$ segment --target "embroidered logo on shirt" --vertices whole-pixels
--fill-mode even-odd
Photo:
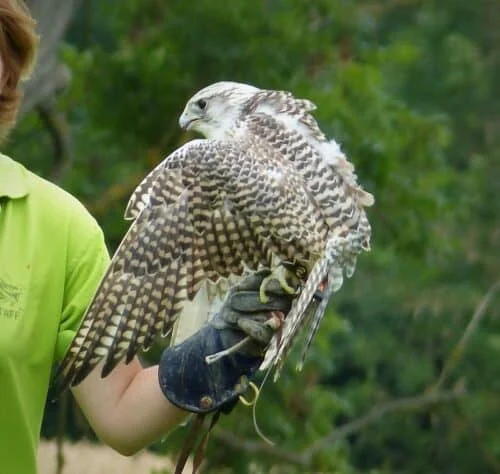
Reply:
[[[20,303],[21,303],[22,289],[18,286],[9,283],[0,277],[0,317],[11,319],[15,319],[19,318],[21,314]]]

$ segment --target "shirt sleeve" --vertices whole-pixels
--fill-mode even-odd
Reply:
[[[81,222],[73,226],[70,232],[70,241],[68,249],[67,269],[62,310],[55,350],[55,360],[59,362],[63,358],[81,323],[86,310],[100,283],[109,264],[110,260],[103,233],[94,219],[87,214],[83,226]]]

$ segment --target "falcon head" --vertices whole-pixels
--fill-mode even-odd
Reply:
[[[187,103],[179,120],[180,127],[187,130],[193,130],[199,132],[207,138],[222,138],[229,129],[236,123],[240,116],[244,106],[260,89],[246,84],[231,82],[217,82],[197,92]]]

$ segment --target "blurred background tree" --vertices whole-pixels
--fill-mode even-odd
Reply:
[[[471,3],[465,0],[288,0],[244,1],[122,0],[118,2],[87,1],[65,2],[68,12],[74,8],[73,22],[61,43],[52,42],[51,50],[59,65],[40,82],[30,83],[23,115],[6,151],[40,174],[54,180],[81,199],[102,224],[112,252],[127,228],[122,216],[128,197],[141,178],[161,159],[192,136],[181,133],[176,122],[186,100],[201,87],[217,80],[236,80],[267,88],[288,89],[319,104],[317,117],[326,133],[338,140],[357,167],[360,180],[377,198],[370,215],[373,225],[373,252],[360,259],[356,274],[334,298],[303,372],[296,374],[292,359],[277,384],[267,383],[256,410],[261,430],[277,443],[271,448],[255,436],[250,412],[242,407],[221,422],[209,446],[205,472],[250,472],[250,464],[268,472],[391,473],[500,473],[500,344],[498,298],[494,299],[500,272],[499,184],[500,178],[500,6],[496,0]],[[182,428],[154,449],[175,452],[185,432]],[[51,82],[50,108],[56,127],[44,115],[46,99],[30,100]],[[48,404],[44,435],[53,436],[56,406]],[[51,9],[51,1],[31,0],[36,16]],[[42,39],[52,27],[40,20]],[[62,86],[56,81],[57,70],[64,71]],[[70,18],[53,6],[62,20]]]

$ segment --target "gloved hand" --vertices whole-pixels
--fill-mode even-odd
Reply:
[[[286,294],[277,281],[271,280],[265,293],[270,297],[268,303],[261,303],[259,296],[260,285],[270,271],[264,270],[248,276],[231,289],[221,309],[210,322],[180,344],[164,350],[159,366],[159,383],[164,394],[172,403],[186,410],[197,413],[205,413],[217,411],[230,412],[240,396],[248,388],[248,380],[258,369],[263,359],[264,352],[274,333],[275,325],[268,323],[273,322],[271,312],[276,311],[288,313],[295,295]],[[243,343],[238,349],[208,364],[206,357],[230,348],[239,342]]]

